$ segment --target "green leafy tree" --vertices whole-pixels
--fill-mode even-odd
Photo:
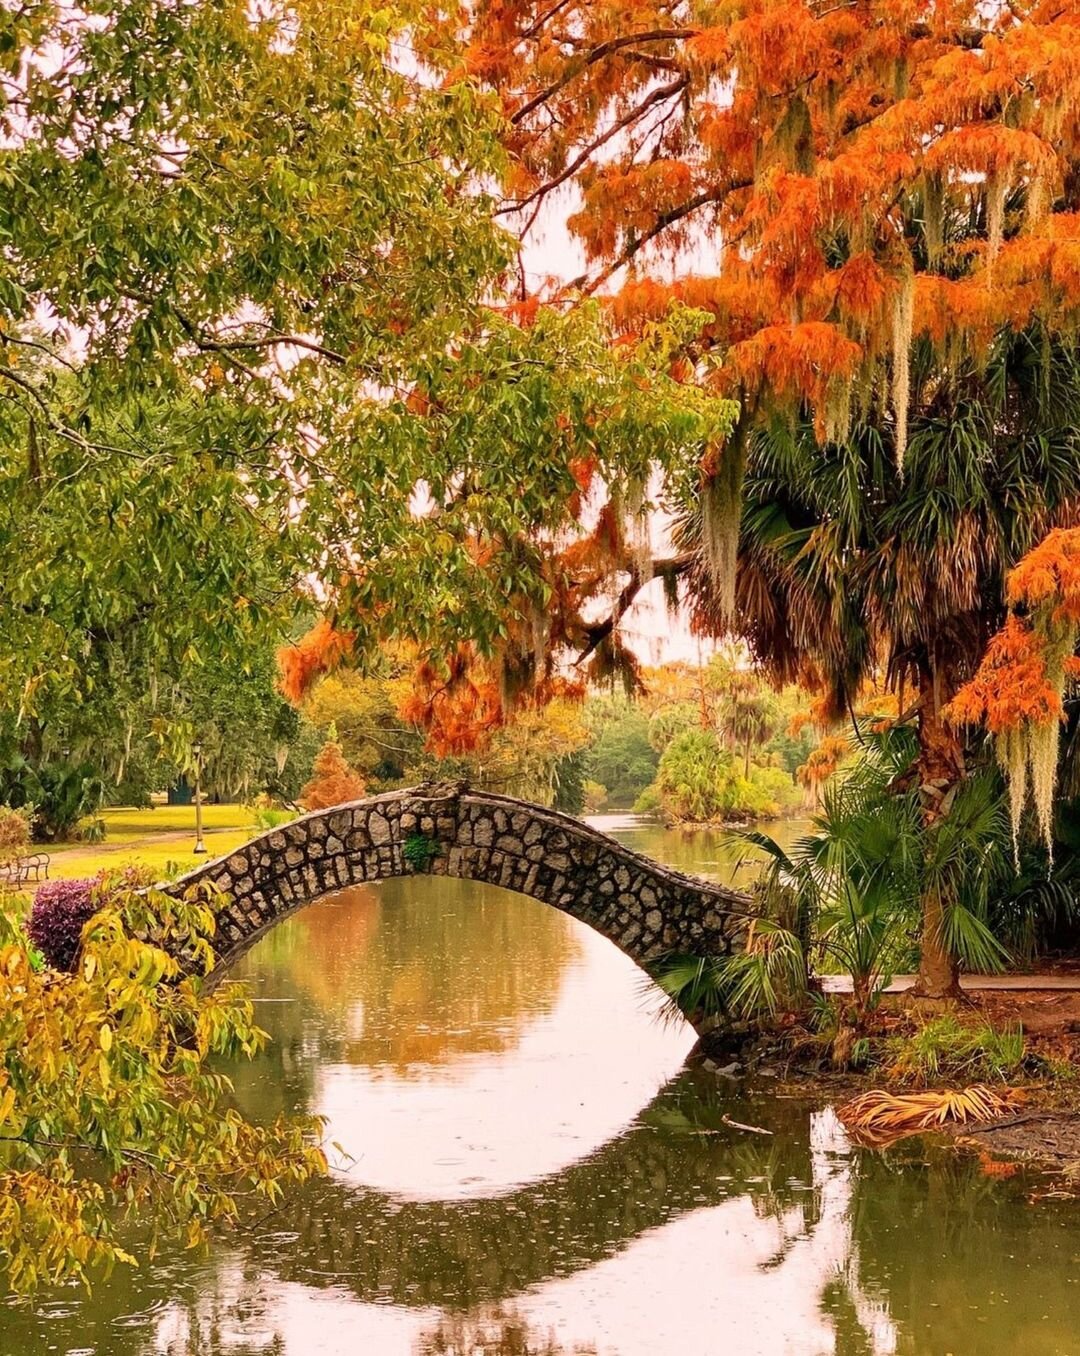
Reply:
[[[684,731],[668,745],[661,756],[655,784],[663,811],[674,820],[701,823],[775,815],[792,802],[795,794],[790,778],[778,767],[753,767],[749,777],[743,774],[742,763],[713,731],[697,729]]]
[[[0,914],[0,1136],[6,1150],[0,1175],[0,1263],[13,1290],[28,1292],[45,1282],[88,1280],[95,1271],[134,1261],[124,1232],[128,1222],[150,1223],[150,1245],[173,1234],[196,1245],[215,1224],[235,1221],[247,1195],[277,1202],[286,1186],[325,1170],[318,1120],[280,1119],[263,1126],[250,1123],[230,1104],[230,1080],[212,1066],[221,1057],[253,1056],[265,1043],[242,989],[225,983],[208,994],[203,978],[211,962],[214,909],[206,898],[175,901],[158,893],[113,892],[85,927],[76,972],[67,976],[39,969],[10,906]],[[193,973],[183,976],[173,953],[185,947],[193,959]]]
[[[656,460],[687,466],[731,420],[732,408],[666,374],[681,335],[701,321],[675,311],[638,343],[615,350],[600,308],[536,315],[496,308],[514,258],[513,241],[494,224],[482,184],[493,182],[501,165],[498,102],[464,81],[442,84],[404,72],[394,52],[423,38],[424,6],[302,0],[285,11],[197,0],[175,11],[152,0],[103,0],[90,24],[68,23],[66,11],[39,0],[0,15],[0,48],[10,76],[0,95],[0,235],[0,495],[7,509],[0,525],[0,704],[14,712],[33,757],[34,721],[56,699],[85,700],[101,683],[187,687],[202,663],[234,664],[269,637],[284,640],[308,584],[318,579],[360,657],[376,657],[387,638],[403,636],[436,665],[462,641],[515,664],[522,642],[559,602],[572,644],[590,640],[569,596],[583,579],[551,564],[567,534],[581,534],[581,482],[589,475],[620,503],[639,504]],[[47,48],[56,57],[19,79],[27,55]],[[611,560],[588,588],[595,592],[617,566]]]
[[[25,812],[34,840],[48,842],[66,837],[83,817],[99,808],[103,795],[103,784],[93,764],[60,759],[35,765],[17,752],[10,753],[6,762],[0,768],[0,800]]]
[[[372,781],[396,782],[408,779],[411,769],[422,759],[423,735],[397,714],[397,684],[405,679],[407,667],[403,662],[388,660],[368,674],[352,669],[341,669],[322,678],[309,693],[301,708],[305,719],[323,732],[333,725],[347,760]]]
[[[710,730],[688,730],[676,737],[668,746],[661,757],[658,770],[657,783],[663,805],[677,819],[704,822],[716,817],[727,807],[727,794],[732,775],[731,757]]]
[[[640,706],[624,702],[590,702],[586,710],[593,728],[598,731],[588,753],[588,776],[606,788],[609,802],[617,806],[630,805],[655,776],[659,756],[650,742],[650,722]]]

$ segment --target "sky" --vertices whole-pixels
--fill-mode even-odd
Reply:
[[[652,666],[675,662],[701,663],[717,647],[715,642],[692,636],[685,611],[673,618],[665,605],[662,583],[658,578],[644,588],[619,627],[623,639],[642,663]],[[567,187],[552,194],[524,243],[523,256],[526,278],[530,290],[540,290],[549,279],[564,281],[581,276],[587,262],[580,244],[567,230],[564,222],[577,209],[577,191]],[[716,246],[706,237],[700,237],[669,260],[649,257],[649,272],[674,275],[715,270]],[[654,513],[649,524],[654,551],[658,557],[672,553],[663,515]],[[616,289],[624,279],[624,271],[615,275],[609,286]]]

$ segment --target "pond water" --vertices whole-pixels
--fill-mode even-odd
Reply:
[[[910,1141],[886,1155],[852,1149],[830,1108],[776,1097],[767,1078],[752,1089],[684,1065],[695,1038],[686,1025],[659,1022],[657,995],[615,947],[552,909],[494,888],[434,878],[356,888],[307,908],[262,940],[242,962],[274,1044],[260,1060],[235,1070],[238,1099],[255,1116],[301,1107],[329,1117],[329,1135],[348,1151],[331,1173],[201,1256],[177,1250],[97,1284],[90,1298],[73,1288],[0,1309],[0,1356],[354,1356],[649,1356],[680,1349],[737,1356],[881,1356],[897,1352],[931,1356],[1072,1356],[1080,1351],[1080,1207],[1058,1199],[1029,1204],[1030,1182],[985,1177],[977,1161]],[[666,862],[728,880],[745,870],[718,837],[682,835],[613,815],[597,823]],[[730,1126],[725,1118],[772,1131],[766,1136]]]

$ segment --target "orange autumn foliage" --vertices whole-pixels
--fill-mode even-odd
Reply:
[[[365,781],[346,762],[340,744],[331,736],[324,744],[314,760],[312,777],[302,789],[298,798],[301,805],[308,811],[325,809],[362,798],[365,792]]]
[[[815,749],[811,751],[805,762],[796,769],[796,777],[802,785],[810,789],[818,788],[836,772],[842,760],[850,750],[847,740],[841,736],[833,735],[826,735]]]
[[[1061,695],[1050,682],[1044,645],[1041,639],[1026,620],[1011,614],[1000,632],[992,639],[977,673],[959,692],[946,709],[947,716],[956,725],[982,725],[994,734],[1017,729],[1028,722],[1039,724],[1061,719],[1062,713]]]
[[[338,630],[326,619],[321,619],[298,642],[280,648],[277,655],[280,676],[279,687],[286,700],[293,704],[299,704],[319,677],[334,670],[348,657],[353,647],[353,636]]]
[[[1042,836],[1050,849],[1053,835],[1053,799],[1066,688],[1080,679],[1080,660],[1075,653],[1080,637],[1080,529],[1055,529],[1008,574],[1007,597],[1012,610],[1001,630],[993,637],[974,677],[962,688],[946,710],[947,719],[958,725],[982,725],[995,735],[998,754],[1009,783],[1014,840],[1018,834],[1029,785]]]
[[[440,757],[472,751],[504,723],[505,716],[499,683],[491,668],[478,660],[470,647],[462,644],[450,655],[444,668],[425,660],[417,665],[413,675],[411,691],[398,705],[398,716],[428,731],[428,747]]]
[[[1008,601],[1012,607],[1023,606],[1032,611],[1049,604],[1051,621],[1080,624],[1080,529],[1055,529],[1037,546],[1024,557],[1010,574],[1007,586]]]
[[[1080,529],[1055,529],[1008,574],[1007,596],[1011,608],[1025,610],[1022,617],[1014,609],[999,632],[992,638],[978,672],[959,692],[946,712],[954,724],[982,725],[994,734],[1023,729],[1026,725],[1056,724],[1062,719],[1064,684],[1080,677],[1080,660],[1073,654],[1080,625]]]
[[[506,719],[500,688],[491,666],[480,662],[470,646],[460,645],[449,658],[444,671],[428,659],[416,663],[408,696],[399,703],[399,716],[427,731],[429,748],[440,756],[469,751],[481,744]],[[292,703],[299,704],[318,680],[349,661],[352,649],[352,640],[323,618],[298,643],[282,648],[278,654],[281,693]]]
[[[426,730],[428,749],[440,757],[465,754],[483,747],[494,733],[505,724],[514,710],[543,707],[555,699],[582,700],[585,691],[584,684],[555,675],[546,677],[530,689],[511,700],[494,664],[477,656],[471,645],[460,645],[442,666],[423,661],[415,668],[409,693],[398,704],[398,716]]]
[[[610,650],[603,643],[590,646],[592,660],[579,679],[563,676],[556,669],[559,652],[581,653],[591,639],[581,611],[596,598],[605,595],[614,572],[624,567],[631,548],[614,504],[603,505],[591,530],[550,555],[546,563],[551,592],[546,613],[530,622],[508,616],[505,626],[506,635],[497,651],[486,658],[470,642],[457,645],[449,655],[416,657],[416,650],[405,643],[404,654],[413,656],[414,666],[408,693],[400,700],[397,714],[426,733],[426,747],[440,757],[467,753],[478,749],[521,708],[544,706],[556,697],[577,700],[584,695],[586,677],[597,675],[597,662],[622,664],[633,675],[634,657],[622,651],[614,632],[609,639]],[[322,618],[301,640],[278,651],[280,689],[288,701],[298,706],[319,679],[351,661],[355,639]],[[583,494],[597,473],[596,463],[587,457],[571,462],[571,474]],[[476,547],[477,561],[482,564],[486,548]]]
[[[980,354],[1003,327],[1023,328],[1037,319],[1053,331],[1072,332],[1080,317],[1080,0],[1038,0],[1022,7],[957,0],[922,6],[879,0],[822,5],[809,0],[692,0],[674,10],[663,0],[480,0],[447,10],[440,35],[457,54],[448,65],[497,89],[508,123],[505,219],[527,231],[539,206],[572,183],[579,203],[566,222],[582,246],[588,268],[571,286],[608,294],[616,323],[634,332],[677,299],[711,313],[702,335],[717,381],[756,410],[809,404],[819,435],[830,436],[872,391],[889,390],[900,456],[912,392],[906,369],[911,343],[924,335],[947,361]],[[678,269],[679,251],[690,246],[699,275]]]

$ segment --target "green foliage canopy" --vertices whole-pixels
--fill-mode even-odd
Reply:
[[[606,789],[612,804],[629,805],[654,778],[659,756],[649,742],[649,719],[639,707],[625,702],[593,703],[587,709],[591,723],[598,731],[587,760],[588,775]],[[602,712],[589,708],[602,706]]]
[[[126,1242],[125,1223],[150,1221],[149,1248],[157,1238],[176,1233],[194,1245],[214,1222],[233,1221],[248,1196],[276,1202],[286,1185],[325,1170],[317,1119],[279,1120],[266,1126],[251,1124],[230,1103],[230,1081],[211,1066],[215,1057],[253,1056],[266,1039],[254,1023],[252,1005],[238,986],[224,984],[208,995],[201,974],[210,963],[214,910],[209,899],[173,900],[159,893],[116,892],[86,925],[77,973],[64,975],[39,969],[16,917],[7,909],[0,916],[0,1139],[0,1260],[11,1288],[27,1292],[46,1281],[87,1280],[94,1269],[135,1261]],[[199,972],[182,978],[172,950],[186,945]]]
[[[543,315],[520,327],[488,303],[501,296],[512,260],[511,240],[493,224],[484,188],[500,168],[497,103],[464,82],[442,87],[398,61],[421,9],[354,0],[255,10],[238,0],[162,6],[157,0],[102,0],[82,22],[44,0],[0,13],[0,133],[0,494],[6,509],[0,521],[0,700],[28,723],[58,700],[82,703],[103,686],[179,681],[209,658],[242,660],[266,634],[282,636],[304,591],[331,597],[363,656],[394,634],[437,656],[465,637],[488,653],[505,643],[512,620],[543,615],[552,587],[544,569],[556,534],[574,529],[572,461],[588,458],[612,493],[639,494],[656,460],[691,466],[704,441],[730,422],[730,408],[666,377],[671,347],[701,319],[675,317],[617,354],[597,309]]]

